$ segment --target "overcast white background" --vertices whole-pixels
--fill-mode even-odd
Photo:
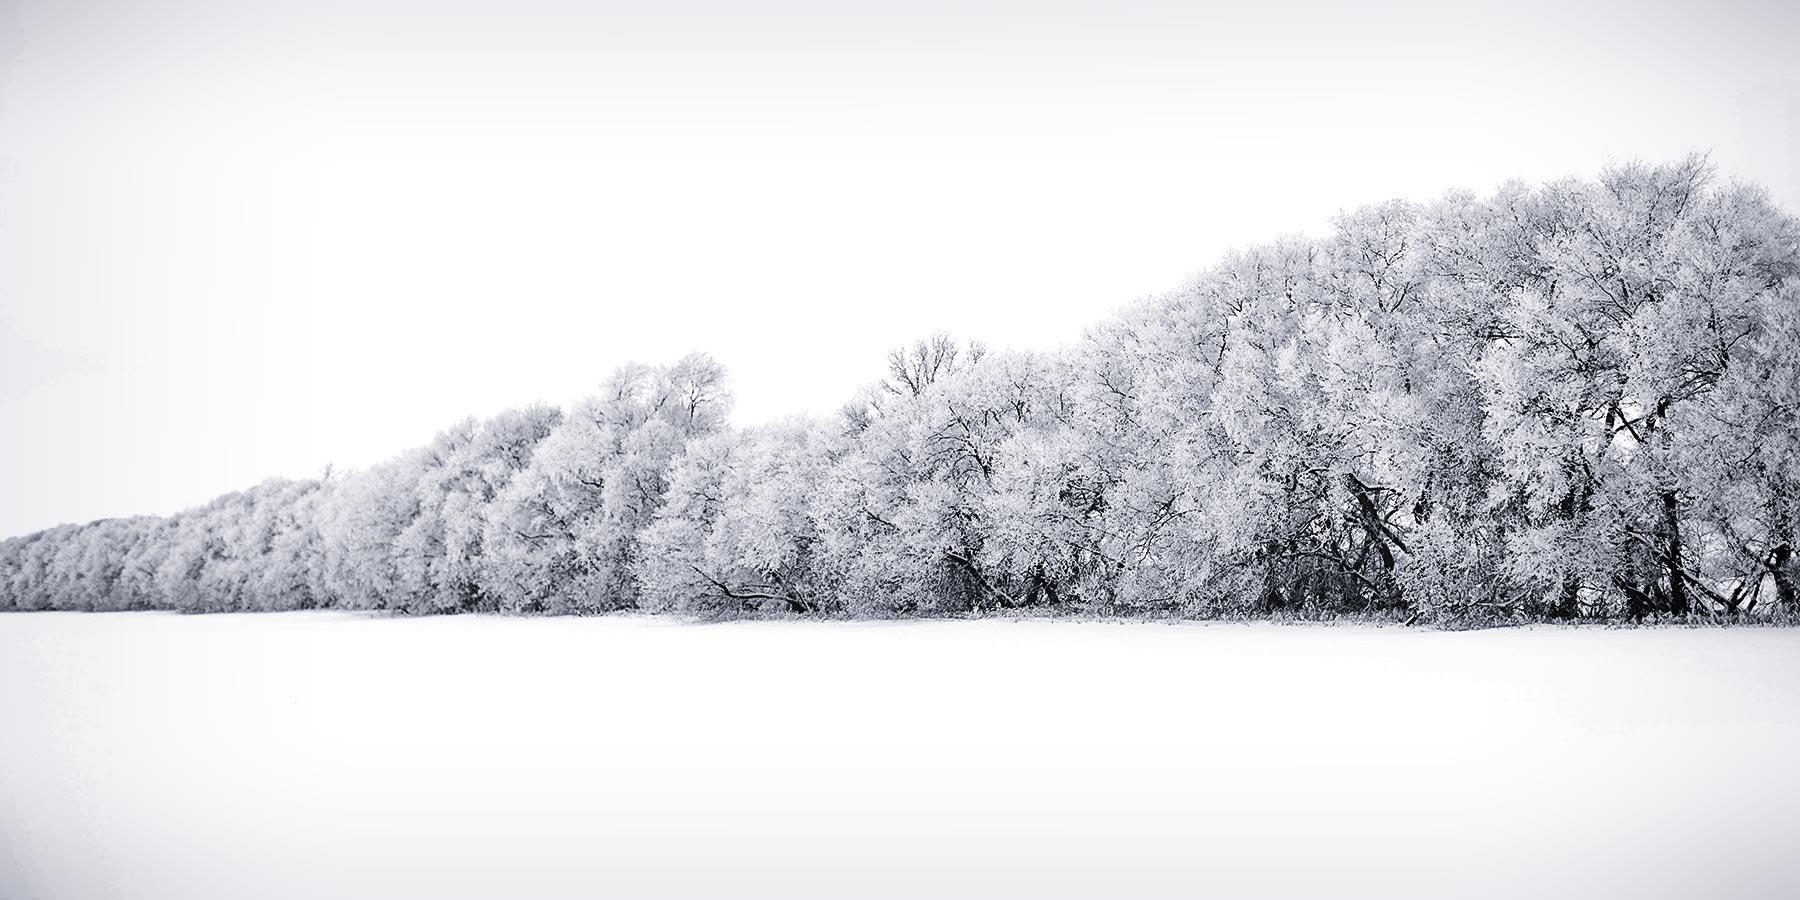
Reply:
[[[1593,176],[1607,162],[1709,150],[1722,175],[1763,181],[1787,209],[1800,208],[1800,6],[1786,2],[1397,4],[968,4],[126,3],[0,5],[0,535],[110,515],[169,512],[272,475],[302,476],[381,460],[465,415],[577,398],[620,362],[709,350],[733,371],[741,422],[832,409],[879,373],[885,348],[938,328],[1016,348],[1056,346],[1130,299],[1173,286],[1229,249],[1291,231],[1320,232],[1338,210],[1398,196],[1426,200],[1456,186],[1485,192],[1507,177]]]

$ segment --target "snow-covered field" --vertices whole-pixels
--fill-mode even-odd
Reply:
[[[1330,627],[1008,621],[684,624],[656,619],[363,618],[339,613],[205,616],[44,614],[0,615],[0,897],[15,898],[706,897],[1800,897],[1800,630],[1520,630],[1461,633]]]

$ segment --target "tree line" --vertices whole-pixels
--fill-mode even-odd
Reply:
[[[1668,164],[1615,166],[1597,178],[1375,206],[1342,215],[1324,238],[1289,237],[1233,254],[1175,291],[1134,304],[1057,353],[994,352],[938,334],[890,354],[887,375],[833,415],[733,428],[724,370],[703,354],[666,366],[626,365],[569,410],[536,405],[454,425],[426,445],[364,470],[307,480],[273,480],[176,514],[65,525],[0,542],[0,609],[224,611],[335,608],[410,612],[580,613],[632,609],[714,615],[761,612],[862,616],[942,614],[1027,607],[1102,615],[1368,615],[1434,622],[1788,615],[1800,601],[1800,225],[1753,186],[1717,183],[1703,157]]]

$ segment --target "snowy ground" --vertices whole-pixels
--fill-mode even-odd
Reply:
[[[657,619],[373,619],[342,615],[0,614],[0,895],[7,898],[742,897],[1800,897],[1800,630],[1522,630],[1454,633],[1362,628],[1022,622],[680,624]]]

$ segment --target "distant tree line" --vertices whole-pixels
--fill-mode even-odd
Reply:
[[[891,354],[888,377],[834,415],[736,429],[721,366],[699,354],[666,367],[625,366],[572,410],[533,406],[450,427],[430,444],[363,471],[299,481],[274,480],[177,514],[60,526],[0,543],[0,609],[223,611],[326,608],[559,614],[634,609],[713,615],[753,612],[892,617],[1028,607],[1103,615],[1373,615],[1441,622],[1788,614],[1800,604],[1800,226],[1752,186],[1714,184],[1703,158],[1614,168],[1597,180],[1506,186],[1485,200],[1461,193],[1424,205],[1396,201],[1343,215],[1324,239],[1288,238],[1233,255],[1177,291],[1135,304],[1060,353],[992,352],[939,335]]]

